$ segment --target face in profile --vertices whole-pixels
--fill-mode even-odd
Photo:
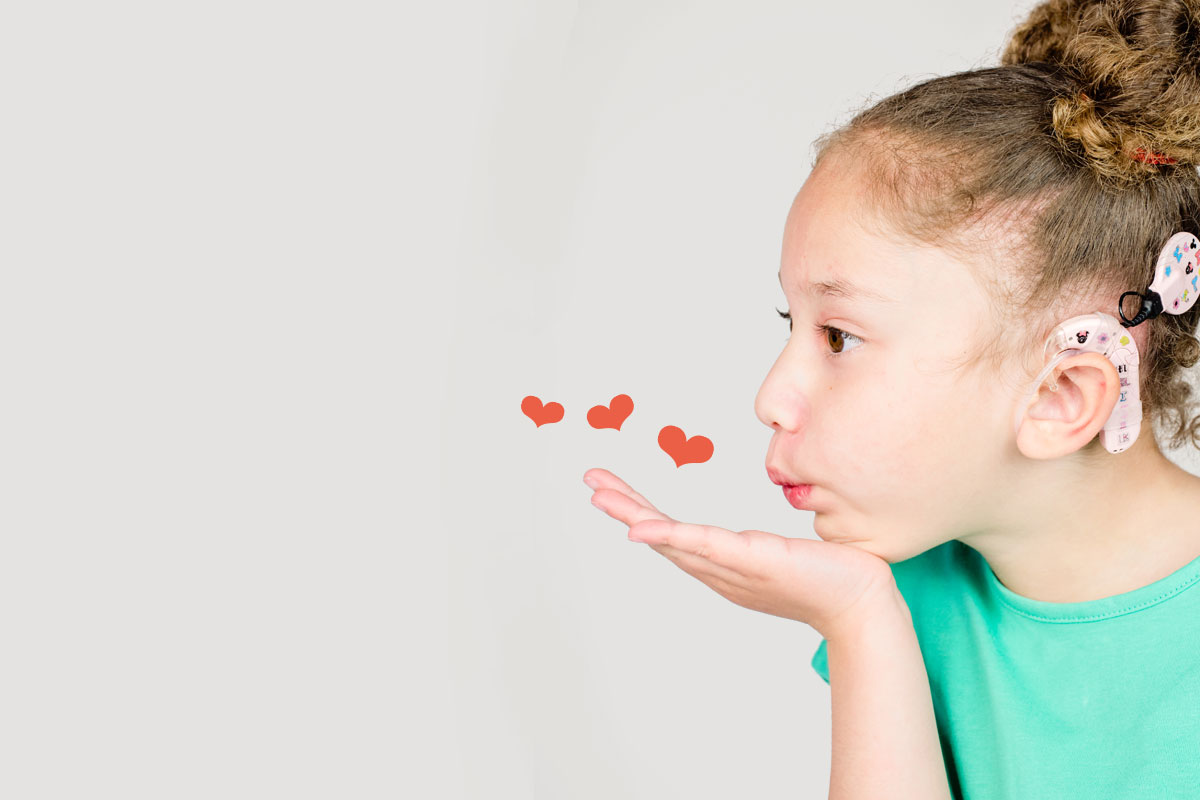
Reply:
[[[854,545],[895,563],[987,523],[996,466],[1011,446],[1011,402],[1000,384],[964,367],[989,324],[989,306],[970,270],[946,250],[916,245],[893,234],[862,198],[856,176],[827,158],[795,196],[785,226],[779,278],[791,317],[791,336],[757,392],[755,414],[773,430],[765,464],[792,482],[813,484],[805,506],[815,513],[814,530],[824,540]]]

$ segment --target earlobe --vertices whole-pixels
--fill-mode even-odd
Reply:
[[[1081,449],[1096,436],[1109,418],[1118,400],[1120,385],[1116,370],[1109,359],[1098,352],[1064,354],[1060,366],[1051,370],[1046,380],[1037,387],[1034,401],[1026,406],[1017,431],[1016,445],[1026,457],[1037,459],[1057,458]]]

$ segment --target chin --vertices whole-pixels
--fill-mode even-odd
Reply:
[[[828,515],[817,511],[813,524],[813,532],[823,541],[831,543],[846,544],[853,544],[854,540],[848,539],[838,534],[835,530],[831,529],[828,519]]]
[[[888,548],[878,541],[847,538],[828,530],[826,525],[819,526],[814,520],[813,530],[822,541],[845,545],[873,555],[891,564],[910,558],[910,554],[892,552],[892,548]]]

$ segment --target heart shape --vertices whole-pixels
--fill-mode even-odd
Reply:
[[[557,422],[563,419],[564,413],[564,407],[556,401],[543,405],[538,397],[531,395],[522,399],[521,408],[522,412],[533,421],[539,427],[544,424]]]
[[[622,424],[631,413],[633,409],[633,401],[628,395],[623,394],[615,396],[611,400],[609,406],[600,405],[594,406],[587,412],[587,420],[592,427],[597,429],[608,428],[620,430]]]
[[[690,463],[703,463],[710,459],[713,453],[713,444],[707,437],[697,435],[688,439],[680,428],[673,426],[665,426],[660,432],[658,438],[658,444],[675,462],[677,467]]]

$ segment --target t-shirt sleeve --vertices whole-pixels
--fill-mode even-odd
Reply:
[[[829,681],[826,640],[823,638],[815,652],[811,662],[813,668],[828,685]]]

